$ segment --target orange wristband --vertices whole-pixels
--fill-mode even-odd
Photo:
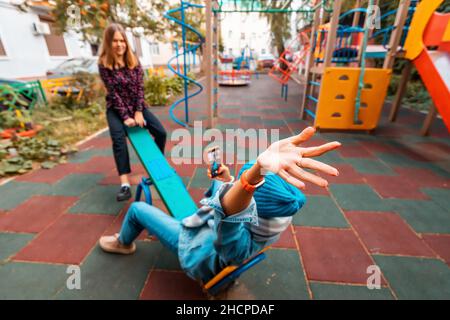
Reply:
[[[245,177],[248,170],[247,168],[241,175],[240,180],[241,184],[246,191],[249,192],[253,192],[265,182],[265,180],[264,178],[259,182],[255,185],[250,184],[246,178],[247,177]]]

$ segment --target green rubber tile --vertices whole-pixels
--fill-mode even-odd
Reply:
[[[391,287],[399,299],[450,299],[450,268],[444,262],[433,259],[424,259],[408,257],[382,256],[373,255],[373,257],[390,284]]]
[[[198,167],[193,178],[192,179],[189,187],[192,188],[207,188],[210,186],[211,182],[211,181],[205,172],[205,170],[202,170],[199,168]]]
[[[367,185],[357,184],[336,184],[330,186],[330,191],[335,197],[340,207],[345,210],[352,211],[390,211],[390,207],[388,201],[382,199],[374,192],[372,188]]]
[[[130,145],[128,145],[129,155],[130,163],[133,164],[137,164],[141,162],[133,147]]]
[[[337,164],[342,164],[346,163],[345,159],[344,159],[336,152],[328,152],[319,157],[315,157],[314,159],[330,165]]]
[[[450,233],[450,212],[448,207],[444,208],[433,201],[421,200],[386,199],[385,202],[391,206],[391,210],[400,214],[415,231],[419,233]]]
[[[241,118],[241,114],[240,116],[239,112],[223,112],[221,115],[222,118],[227,119],[239,119]],[[235,109],[235,111],[238,111],[238,109]]]
[[[185,176],[181,177],[182,180],[184,185],[187,186],[188,186],[189,183],[192,177],[186,177]]]
[[[126,204],[126,201],[120,202],[116,201],[117,186],[102,186],[98,185],[87,193],[81,196],[80,200],[68,211],[71,213],[83,213],[102,214],[117,215],[120,211]]]
[[[445,209],[446,208],[450,210],[450,189],[434,188],[422,188],[421,191],[426,194],[435,202],[443,208]]]
[[[376,153],[376,156],[385,163],[392,166],[412,167],[416,167],[425,168],[429,166],[427,163],[418,161],[407,157],[403,155],[395,153],[388,153],[378,152],[380,153]]]
[[[396,174],[391,168],[382,162],[378,160],[374,159],[347,158],[344,160],[351,165],[354,169],[360,173],[364,174],[383,175],[387,175],[392,176]]]
[[[96,300],[101,299],[138,299],[148,275],[154,264],[157,257],[159,248],[151,242],[147,242],[137,241],[137,251],[131,255],[120,255],[103,252],[98,246],[92,251],[81,267],[81,290],[69,290],[65,288],[56,296],[56,299],[92,299]]]
[[[437,162],[433,162],[433,167],[431,170],[442,177],[450,180],[450,161],[435,161]]]
[[[250,148],[237,147],[236,155],[236,159],[237,163],[239,163],[243,164],[252,160],[254,160],[257,158],[258,154],[258,150],[256,149],[251,150]]]
[[[266,259],[262,261],[243,274],[238,281],[239,284],[229,289],[227,299],[257,299],[278,300],[282,299],[291,300],[310,299],[302,267],[297,250],[277,249],[272,249],[266,252],[267,256]]]
[[[8,258],[16,253],[28,243],[34,236],[33,234],[13,233],[0,233],[0,262],[8,259]]]
[[[98,156],[109,156],[113,157],[112,149],[108,148],[104,148],[102,149],[90,149],[85,151],[81,151],[76,153],[72,155],[68,158],[68,162],[73,163],[83,163],[89,160],[93,157]]]
[[[327,196],[315,195],[307,196],[307,201],[303,208],[293,216],[293,225],[304,226],[330,227],[345,228],[349,226],[343,215],[333,200]]]
[[[103,179],[103,175],[99,174],[70,174],[51,187],[49,194],[53,195],[74,196],[80,196],[90,191],[92,188],[97,187],[97,183],[102,179]]]
[[[263,124],[268,127],[280,127],[278,128],[286,127],[287,125],[285,121],[280,119],[269,119],[271,120],[265,119],[267,120],[263,120]]]
[[[32,183],[12,181],[4,185],[0,186],[0,209],[5,210],[10,210],[14,208],[18,205],[25,201],[29,198],[34,195],[47,195],[50,189],[50,185],[41,183]]]
[[[103,132],[97,137],[110,137],[110,133],[109,130],[107,130]]]
[[[153,241],[152,244],[153,245],[158,248],[156,260],[154,267],[156,269],[176,271],[180,271],[182,270],[178,259],[178,256],[173,253],[162,245],[159,241]]]
[[[382,287],[379,289],[368,289],[367,286],[363,286],[347,285],[322,283],[314,282],[310,282],[310,286],[313,293],[313,299],[322,300],[390,300],[394,299],[389,289]]]
[[[354,144],[358,142],[358,137],[357,137],[353,134],[340,133],[334,132],[331,132],[327,133],[320,133],[319,136],[324,139],[330,141],[337,141],[341,143],[342,144],[346,144],[346,145],[350,144]]]
[[[261,123],[262,120],[261,117],[255,116],[244,116],[240,117],[241,121],[245,123],[245,122],[254,123]]]
[[[62,265],[55,265],[32,263],[17,263],[9,263],[0,267],[0,300],[11,299],[29,300],[44,299],[53,299],[59,289],[66,285],[66,281],[70,275],[66,273],[67,267]]]

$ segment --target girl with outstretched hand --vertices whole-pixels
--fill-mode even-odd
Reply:
[[[194,214],[179,222],[157,208],[142,202],[134,203],[130,208],[124,220],[120,233],[113,236],[103,236],[98,243],[104,251],[115,253],[130,254],[136,250],[135,240],[144,228],[149,234],[154,235],[171,251],[178,256],[181,266],[189,276],[204,283],[212,278],[226,266],[240,264],[261,250],[277,241],[280,235],[290,225],[293,215],[297,213],[306,201],[305,197],[299,189],[304,189],[307,183],[313,183],[325,188],[328,184],[327,180],[304,169],[311,169],[327,175],[338,176],[338,170],[313,158],[340,147],[340,142],[332,142],[313,147],[300,146],[314,135],[314,128],[308,127],[299,134],[274,143],[257,157],[256,161],[244,165],[235,182],[227,167],[223,165],[211,187],[205,194],[206,198],[201,200],[202,207]]]

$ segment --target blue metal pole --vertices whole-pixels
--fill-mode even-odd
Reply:
[[[186,54],[187,50],[186,45],[186,37],[185,16],[185,9],[184,2],[185,1],[181,0],[181,19],[183,23],[182,28],[182,33],[183,55],[183,60],[184,66],[183,70],[184,78],[184,83],[185,105],[185,118],[186,124],[189,123],[188,94],[188,85],[186,68],[187,64]]]

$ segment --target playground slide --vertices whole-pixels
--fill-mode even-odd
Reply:
[[[422,0],[417,7],[410,26],[404,46],[405,54],[405,58],[411,60],[416,67],[430,95],[437,110],[441,115],[448,130],[450,133],[450,25],[450,13],[440,13],[436,11],[445,0]],[[429,48],[434,48],[437,50],[429,50]]]
[[[427,89],[431,96],[436,108],[441,115],[450,133],[450,53],[441,51],[431,51],[423,50],[421,54],[413,61]]]

